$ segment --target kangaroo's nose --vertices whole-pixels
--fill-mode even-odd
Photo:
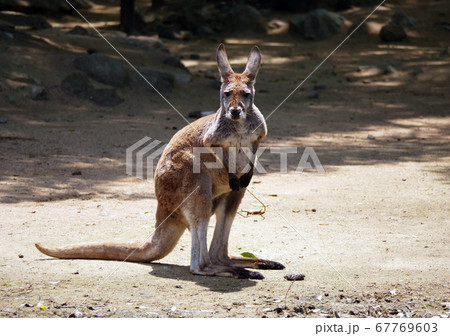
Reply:
[[[239,107],[233,107],[229,109],[231,116],[234,119],[239,119],[241,110]]]

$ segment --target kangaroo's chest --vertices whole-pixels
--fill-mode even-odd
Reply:
[[[245,173],[248,168],[249,163],[254,161],[252,157],[253,150],[254,144],[257,140],[257,136],[251,133],[243,133],[225,140],[223,146],[226,161],[228,159],[228,166],[231,173],[234,173],[239,176]]]

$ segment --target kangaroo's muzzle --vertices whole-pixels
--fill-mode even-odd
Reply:
[[[244,109],[240,106],[233,106],[228,109],[227,114],[228,118],[232,119],[233,120],[237,120],[241,119],[245,117]]]

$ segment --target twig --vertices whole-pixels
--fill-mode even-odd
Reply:
[[[286,290],[285,298],[284,302],[285,300],[285,307],[283,308],[287,309],[287,296],[290,290],[294,283],[295,282],[292,282],[289,287],[287,291]]]
[[[257,197],[248,189],[247,190],[262,206],[262,208],[263,209],[250,211],[241,209],[238,213],[240,215],[244,217],[247,217],[250,215],[263,215],[266,211],[266,205]],[[245,216],[243,214],[241,213],[245,213]]]

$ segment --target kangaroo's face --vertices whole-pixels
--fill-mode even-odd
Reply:
[[[220,92],[221,107],[226,118],[235,121],[244,120],[246,117],[247,111],[252,107],[254,99],[254,86],[255,80],[261,61],[261,55],[257,46],[253,47],[250,53],[245,71],[241,74],[235,74],[230,65],[225,50],[225,48],[222,43],[217,50],[217,59],[219,71],[221,76],[222,84]]]

